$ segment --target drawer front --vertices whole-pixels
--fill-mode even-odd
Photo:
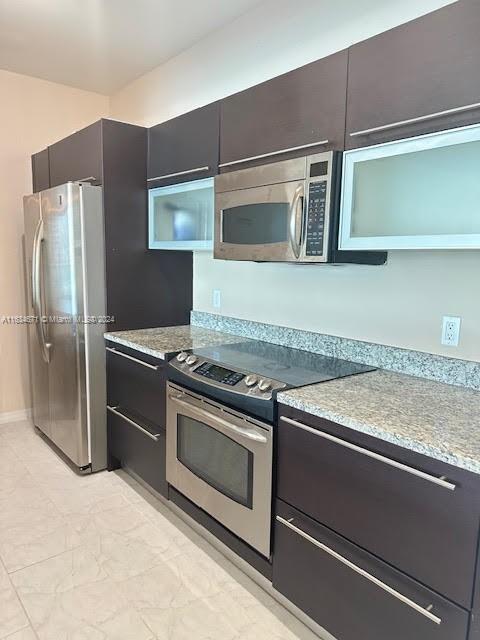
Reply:
[[[478,497],[478,479],[472,474],[353,431],[331,422],[284,407],[279,421],[278,436],[278,497],[367,550],[466,608],[471,606],[479,520]],[[438,480],[445,475],[447,480]]]
[[[107,397],[109,405],[122,407],[139,415],[165,429],[165,387],[166,383],[165,368],[166,363],[140,352],[112,343],[107,343]]]
[[[407,640],[464,640],[467,634],[468,613],[375,558],[284,503],[277,501],[273,564],[273,586],[339,640]]]
[[[107,410],[108,438],[109,453],[113,456],[124,466],[129,468],[154,489],[166,497],[168,496],[168,486],[166,480],[166,436],[164,430],[156,428],[150,423],[142,423],[138,417],[119,408],[117,413]]]

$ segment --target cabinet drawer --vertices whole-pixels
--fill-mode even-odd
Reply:
[[[165,431],[150,423],[142,421],[140,417],[119,407],[113,411],[111,407],[107,412],[108,440],[109,453],[113,456],[124,466],[128,467],[154,489],[166,497],[168,493],[168,486],[166,480],[166,438]]]
[[[467,612],[446,600],[325,528],[284,503],[277,501],[273,564],[273,586],[339,640],[407,640],[462,640],[466,638],[469,617]]]
[[[156,359],[143,353],[112,343],[107,343],[107,396],[108,404],[112,406],[121,406],[142,416],[146,419],[165,429],[165,362]]]
[[[367,550],[466,608],[471,606],[479,520],[478,498],[479,482],[475,475],[359,433],[328,421],[282,406],[278,430],[278,497]]]

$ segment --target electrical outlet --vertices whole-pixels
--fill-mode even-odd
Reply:
[[[442,335],[441,344],[448,346],[458,346],[460,334],[461,319],[460,317],[444,316],[443,318],[442,331]]]
[[[212,303],[214,308],[220,308],[221,306],[221,291],[216,289],[214,289],[212,295]]]

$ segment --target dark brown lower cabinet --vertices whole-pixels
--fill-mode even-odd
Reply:
[[[108,443],[110,459],[116,459],[122,467],[126,467],[137,475],[156,491],[166,497],[168,496],[168,486],[166,480],[166,435],[164,430],[151,423],[143,420],[139,415],[117,406],[116,413],[108,411],[107,419],[108,429]]]
[[[281,501],[277,501],[276,512],[273,566],[273,586],[321,626],[339,640],[465,640],[467,636],[469,613],[398,571]]]
[[[165,374],[166,362],[116,343],[107,341],[107,411],[109,470],[122,466],[131,470],[156,491],[167,498],[168,488],[166,480],[166,440],[165,423],[166,381]]]

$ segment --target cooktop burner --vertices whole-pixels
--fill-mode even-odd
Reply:
[[[199,358],[203,357],[220,365],[262,377],[272,379],[285,384],[289,387],[297,387],[365,372],[373,370],[373,368],[365,365],[312,353],[301,350],[259,341],[250,340],[231,344],[201,348],[193,350],[193,354]]]

